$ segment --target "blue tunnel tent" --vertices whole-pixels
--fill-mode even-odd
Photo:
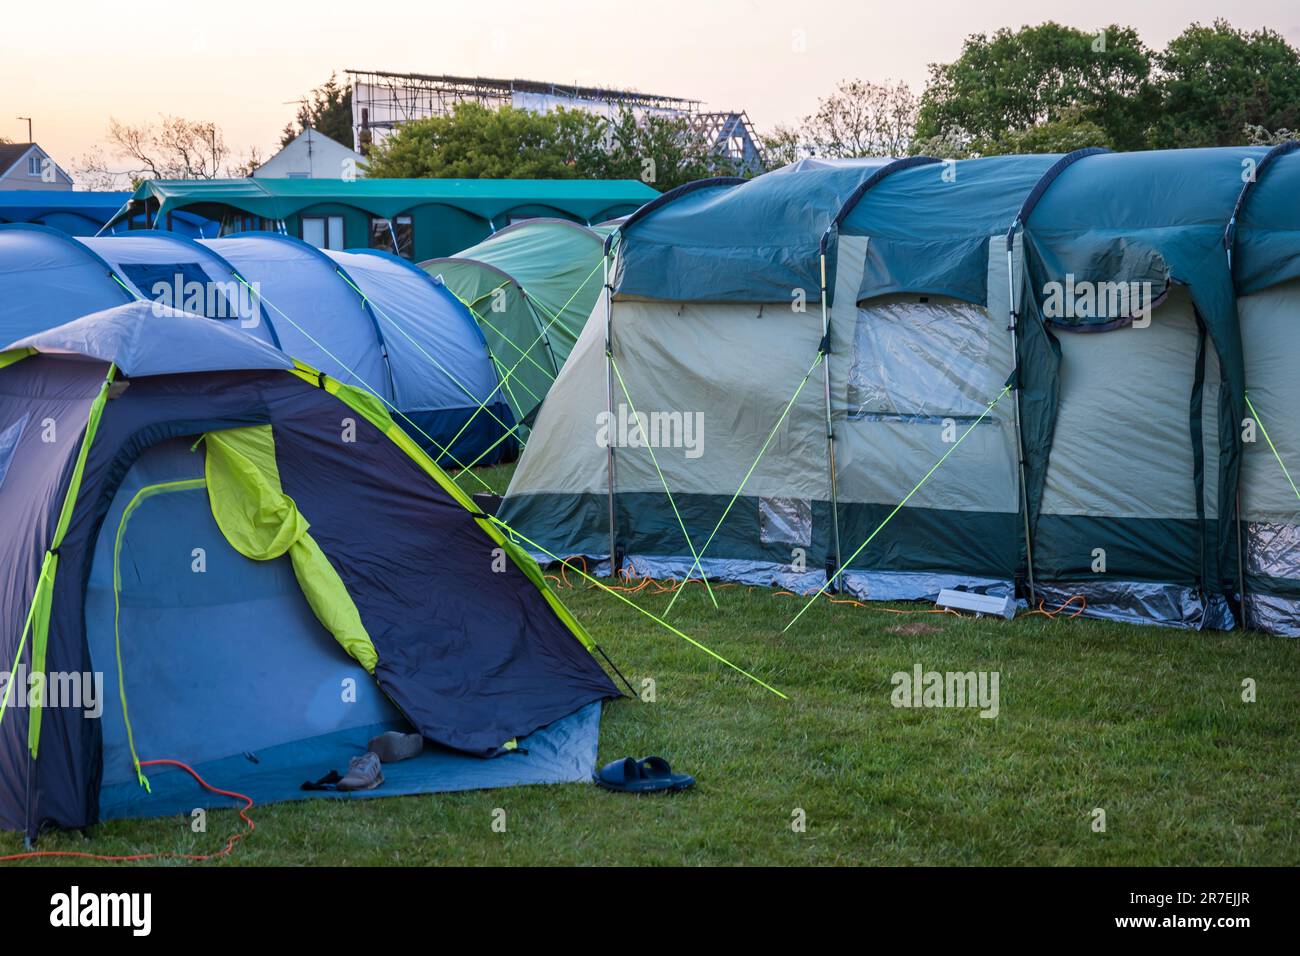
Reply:
[[[32,336],[0,355],[0,504],[8,530],[0,547],[0,650],[7,687],[0,719],[0,825],[33,835],[46,827],[81,827],[112,817],[168,814],[227,803],[201,790],[186,773],[149,764],[158,757],[181,760],[215,783],[263,801],[304,797],[299,784],[345,766],[376,731],[414,727],[436,746],[392,768],[385,785],[367,796],[588,778],[594,765],[600,701],[617,693],[592,656],[590,639],[547,587],[535,563],[501,535],[370,395],[318,374],[262,342],[215,322],[137,301]],[[105,675],[96,716],[92,700],[65,693],[95,671]],[[355,442],[339,439],[340,414],[356,417]],[[44,693],[31,694],[25,674],[49,674]],[[50,419],[74,440],[42,441]]]
[[[93,312],[139,298],[156,299],[221,321],[279,347],[337,379],[375,391],[422,446],[446,463],[469,462],[481,455],[486,463],[513,455],[517,446],[509,431],[513,422],[480,330],[463,304],[413,267],[378,256],[328,253],[280,234],[251,234],[219,240],[195,241],[173,233],[138,230],[122,236],[76,239],[39,226],[0,226],[0,342],[6,343]],[[485,412],[474,413],[486,401]]]
[[[514,423],[480,329],[465,305],[414,266],[390,256],[329,252],[277,233],[250,233],[217,240],[204,240],[200,243],[227,258],[258,291],[264,310],[272,318],[285,351],[344,381],[380,395],[396,411],[396,418],[442,464],[464,465],[486,452],[485,464],[513,455],[518,445],[508,434]]]
[[[90,249],[63,233],[45,226],[26,224],[0,224],[0,346],[90,313],[132,301],[136,295],[125,282],[116,281],[113,267]]]
[[[538,417],[501,509],[502,519],[552,553],[630,566],[636,573],[679,577],[692,573],[807,592],[834,581],[863,599],[928,599],[953,586],[1043,601],[1083,600],[1088,615],[1193,628],[1232,628],[1238,591],[1237,509],[1246,364],[1223,234],[1247,169],[1267,150],[1243,148],[1118,154],[1086,149],[1064,156],[1010,156],[948,162],[927,159],[799,162],[746,183],[720,179],[689,184],[644,206],[609,240],[613,294],[602,296]],[[1259,385],[1273,433],[1286,437],[1294,407],[1280,367]],[[1239,241],[1265,243],[1278,262],[1291,262],[1286,246],[1256,234],[1295,223],[1288,208],[1278,219],[1239,229]],[[1273,488],[1259,519],[1291,525],[1290,501]],[[1257,190],[1286,188],[1284,156]],[[1289,594],[1290,571],[1282,566],[1267,584]],[[1257,595],[1271,593],[1256,574]]]
[[[1243,441],[1241,472],[1241,505],[1244,560],[1245,612],[1249,626],[1290,636],[1300,636],[1300,477],[1300,427],[1295,414],[1300,405],[1300,336],[1297,332],[1300,307],[1300,143],[1292,141],[1272,149],[1243,186],[1234,217],[1225,237],[1232,259],[1246,370],[1247,418],[1251,422],[1250,441]]]

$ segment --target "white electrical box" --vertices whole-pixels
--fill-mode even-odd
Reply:
[[[1016,603],[1013,596],[996,596],[949,589],[945,589],[940,592],[936,605],[941,608],[950,608],[974,613],[978,616],[997,615],[1009,620],[1014,619],[1016,612]]]

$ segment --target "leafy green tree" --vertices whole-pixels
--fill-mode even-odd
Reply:
[[[586,111],[559,109],[542,114],[509,106],[496,109],[469,102],[459,104],[451,114],[403,123],[371,152],[367,176],[376,177],[641,179],[661,191],[695,179],[732,173],[734,164],[714,152],[684,119],[622,111],[610,119]]]
[[[1028,131],[1043,124],[1055,124],[1059,133],[1085,122],[1103,130],[1105,144],[1122,150],[1145,147],[1149,118],[1155,114],[1158,95],[1151,82],[1152,56],[1133,29],[1114,25],[1093,33],[1049,22],[1014,31],[1004,28],[990,35],[978,34],[968,37],[958,58],[950,64],[931,64],[929,83],[921,98],[915,134],[920,141],[944,136],[977,144],[980,152],[1010,152]]]
[[[1154,116],[1151,144],[1160,148],[1232,145],[1248,142],[1247,125],[1267,130],[1294,129],[1300,126],[1300,53],[1279,34],[1267,29],[1249,33],[1237,30],[1224,20],[1216,20],[1211,27],[1193,23],[1158,55],[1160,107]]]
[[[512,107],[493,109],[477,103],[465,102],[458,104],[452,113],[404,123],[371,151],[368,177],[420,178],[574,178],[579,175],[578,166],[594,148],[600,134],[590,114],[560,110],[545,114]]]
[[[617,179],[639,179],[662,191],[702,178],[737,174],[736,164],[714,151],[711,144],[693,130],[685,118],[651,114],[639,116],[629,109],[622,109],[608,124],[603,148],[587,154],[583,169],[590,178]]]
[[[309,94],[301,104],[294,120],[287,124],[282,133],[281,146],[287,145],[309,126],[333,140],[351,147],[353,142],[352,125],[352,90],[338,82],[336,75],[332,73],[328,80]]]

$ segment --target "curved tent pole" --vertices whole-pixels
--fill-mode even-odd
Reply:
[[[390,386],[390,392],[396,400],[397,394],[396,379],[392,369],[386,340],[380,323],[368,298],[342,266],[329,257],[324,251],[296,237],[269,230],[250,230],[233,234],[224,238],[268,238],[274,241],[285,242],[300,248],[313,255],[324,264],[355,294],[360,298],[362,309],[369,319],[374,333]]]
[[[190,237],[173,231],[149,229],[145,230],[132,230],[120,238],[151,238],[164,240],[187,248],[192,247],[198,249],[203,255],[214,259],[235,278],[237,282],[243,282],[243,278],[235,267],[218,252]],[[260,317],[265,322],[275,348],[282,348],[278,332],[267,311],[258,299],[257,306]]]
[[[1226,227],[1223,240],[1228,259],[1229,268],[1231,271],[1237,224],[1252,188],[1270,165],[1278,158],[1300,148],[1300,141],[1289,140],[1272,148],[1260,161],[1255,168],[1254,175],[1243,184]]]

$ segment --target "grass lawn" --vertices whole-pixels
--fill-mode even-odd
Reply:
[[[690,586],[672,610],[673,624],[789,695],[783,702],[604,593],[581,584],[560,593],[633,683],[654,679],[656,701],[615,701],[604,713],[599,761],[657,753],[700,779],[696,789],[672,796],[628,797],[581,784],[363,801],[311,801],[254,808],[257,829],[224,864],[1033,864],[1300,864],[1300,642],[1243,633],[1192,633],[1089,621],[1022,617],[1014,622],[818,603],[788,635],[780,631],[800,604],[766,589],[715,587],[721,608],[714,610],[702,587]],[[207,834],[192,835],[181,818],[110,823],[97,828],[93,843],[66,832],[43,838],[42,848],[113,853],[216,850],[240,824],[232,810],[210,814]],[[998,671],[1001,713],[985,720],[973,709],[895,709],[890,675],[918,664],[939,671]],[[633,599],[658,614],[669,597],[641,592]],[[1241,701],[1245,677],[1257,685],[1257,703]],[[506,833],[492,830],[494,809],[506,810]],[[1092,831],[1094,808],[1105,809],[1106,832]],[[0,853],[21,848],[16,835],[2,834]],[[806,832],[791,830],[796,808],[806,813]]]

